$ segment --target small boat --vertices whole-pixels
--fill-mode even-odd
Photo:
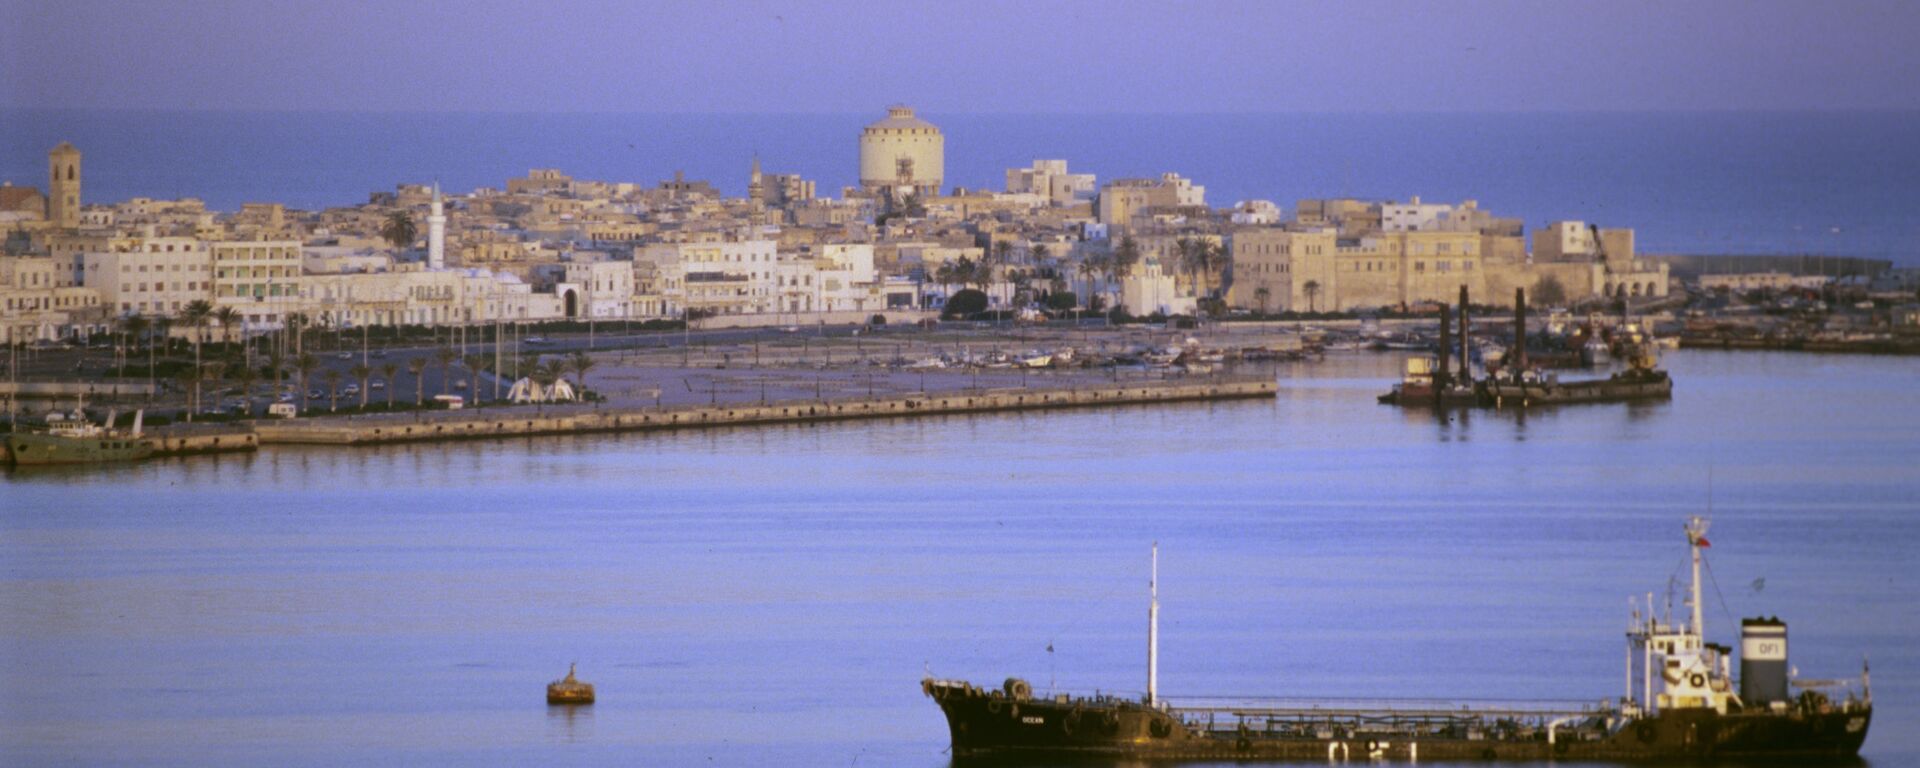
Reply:
[[[578,681],[575,674],[575,665],[570,664],[568,674],[562,679],[550,683],[546,690],[547,701],[550,705],[561,704],[592,704],[595,700],[595,690],[592,684]]]
[[[88,422],[83,406],[76,408],[70,416],[49,417],[43,431],[10,433],[4,439],[7,460],[17,466],[102,463],[139,460],[152,456],[154,449],[152,441],[142,438],[142,412],[137,411],[132,429],[123,431],[113,428],[114,415],[110,414],[104,426]]]

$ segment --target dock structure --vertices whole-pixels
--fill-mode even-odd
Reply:
[[[804,400],[659,407],[519,406],[442,412],[256,422],[254,429],[261,445],[365,445],[442,440],[820,422],[844,420],[1274,397],[1278,383],[1270,377],[1217,377],[1204,379],[1076,386],[1072,388],[1016,388],[900,394],[830,400]]]

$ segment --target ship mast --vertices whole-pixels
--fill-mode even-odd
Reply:
[[[1686,528],[1691,554],[1691,586],[1690,593],[1691,623],[1690,627],[1697,636],[1704,638],[1703,605],[1701,586],[1701,578],[1702,548],[1710,545],[1705,536],[1709,524],[1707,520],[1694,515],[1689,520]]]
[[[1157,634],[1158,613],[1157,590],[1157,541],[1152,546],[1150,569],[1150,593],[1148,639],[1147,674],[1147,684],[1145,702],[1149,705],[1155,704],[1157,699],[1157,667],[1158,661]]]

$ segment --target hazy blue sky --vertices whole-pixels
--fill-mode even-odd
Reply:
[[[1920,108],[1920,2],[1213,2],[1209,3],[891,2],[852,4],[748,2],[359,2],[355,0],[139,0],[0,0],[0,106],[231,109],[722,112],[872,112],[878,104],[904,100],[934,112],[1090,112]]]

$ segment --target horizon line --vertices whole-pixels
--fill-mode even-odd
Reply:
[[[1145,117],[1286,116],[1503,115],[1591,115],[1662,114],[1683,115],[1738,114],[1920,114],[1920,107],[1794,107],[1604,108],[1520,109],[1514,108],[1402,109],[1197,110],[1193,111],[1096,111],[932,110],[930,114],[1021,117],[1091,117],[1114,116]],[[765,110],[651,111],[647,110],[429,109],[235,107],[138,107],[100,106],[0,105],[0,111],[37,112],[94,112],[120,114],[178,113],[185,114],[278,114],[301,115],[332,114],[432,116],[437,115],[588,116],[738,117],[747,116],[866,116],[882,111],[797,110],[793,111]]]

